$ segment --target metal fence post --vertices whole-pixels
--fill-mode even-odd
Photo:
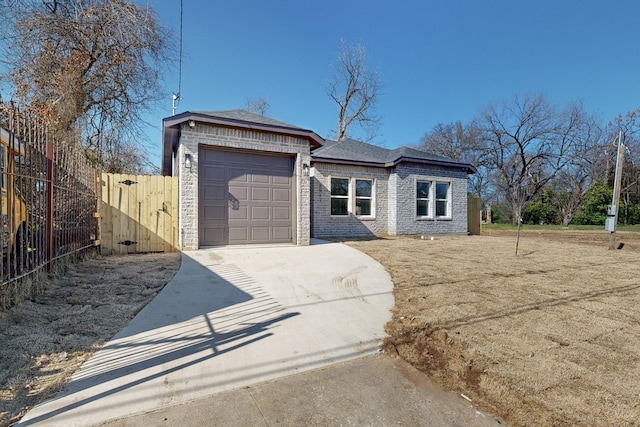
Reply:
[[[53,161],[54,157],[53,150],[53,141],[49,139],[46,142],[46,175],[47,191],[46,228],[45,236],[46,246],[46,259],[47,271],[50,273],[52,269],[53,249],[53,226],[54,176],[54,172]]]

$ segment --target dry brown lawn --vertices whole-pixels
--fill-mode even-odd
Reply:
[[[62,390],[71,374],[105,342],[129,322],[132,317],[154,297],[175,274],[180,266],[180,254],[163,254],[133,255],[90,259],[68,267],[66,273],[48,283],[46,291],[32,301],[26,301],[5,312],[0,311],[0,426],[7,426],[17,421],[30,408]]]
[[[500,418],[509,425],[579,426],[640,426],[640,235],[619,233],[618,241],[625,243],[622,250],[608,250],[608,232],[532,232],[522,232],[517,257],[515,253],[515,234],[491,231],[492,235],[436,237],[434,241],[411,238],[396,238],[346,242],[381,262],[392,276],[396,301],[392,320],[387,325],[386,352],[398,355],[426,372],[439,383],[471,398],[478,407]]]

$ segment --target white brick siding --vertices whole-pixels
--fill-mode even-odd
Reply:
[[[396,216],[396,233],[389,233],[398,235],[409,234],[442,234],[446,233],[463,234],[467,232],[467,173],[460,168],[434,166],[406,163],[401,163],[394,168],[391,173],[394,178],[390,180],[395,188],[396,200],[396,205],[393,209]],[[451,219],[418,219],[416,215],[416,184],[418,180],[449,182],[451,186]]]
[[[316,237],[343,237],[352,236],[434,234],[454,233],[462,234],[467,232],[467,176],[465,171],[459,168],[452,168],[406,163],[402,163],[392,168],[381,168],[323,163],[314,163],[311,176],[311,236]],[[375,207],[374,216],[370,218],[357,216],[351,212],[345,217],[331,216],[331,204],[330,183],[331,177],[374,179],[375,193],[374,201]],[[416,184],[417,180],[448,182],[451,186],[451,217],[446,219],[424,219],[416,217]],[[353,208],[353,194],[348,201]]]
[[[311,189],[311,207],[312,211],[311,230],[311,235],[318,238],[336,236],[366,236],[387,234],[389,221],[388,214],[387,201],[389,174],[387,169],[370,167],[321,163],[314,163],[312,168]],[[351,211],[348,216],[342,217],[331,216],[331,201],[330,186],[331,177],[373,179],[374,191],[372,212],[374,216],[368,217],[359,217]],[[352,194],[349,201],[352,211],[355,202]]]

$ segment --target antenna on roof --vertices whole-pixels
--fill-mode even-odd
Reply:
[[[180,93],[181,91],[182,67],[182,63],[183,35],[183,0],[180,0],[180,22],[179,45],[179,76],[178,91],[172,94],[172,115],[175,115],[178,104],[180,100],[182,100]]]
[[[172,96],[172,115],[175,115],[178,104],[181,99],[180,94],[178,93],[173,93]]]

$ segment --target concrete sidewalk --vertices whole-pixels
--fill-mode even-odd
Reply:
[[[283,246],[269,247],[216,248],[184,253],[182,266],[175,278],[120,332],[74,374],[66,390],[55,398],[31,410],[20,422],[19,426],[89,426],[198,400],[219,393],[373,354],[384,337],[384,324],[391,318],[390,310],[394,303],[391,280],[380,264],[363,254],[344,245],[315,241],[310,247]]]

